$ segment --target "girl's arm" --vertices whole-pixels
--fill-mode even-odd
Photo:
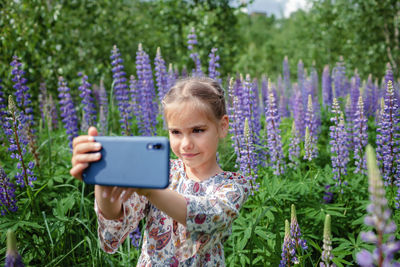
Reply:
[[[186,226],[187,208],[187,204],[185,198],[180,194],[175,191],[168,189],[160,189],[162,190],[154,189],[137,189],[138,194],[145,195],[150,202],[160,210],[164,212],[182,225]]]

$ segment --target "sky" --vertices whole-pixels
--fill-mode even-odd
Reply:
[[[291,13],[299,9],[300,8],[306,10],[309,6],[306,0],[254,0],[252,4],[248,8],[249,13],[253,12],[258,11],[266,13],[269,15],[273,14],[280,19],[282,16],[289,17]]]

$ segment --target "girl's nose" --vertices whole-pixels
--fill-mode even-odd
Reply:
[[[184,136],[182,142],[182,149],[186,151],[187,151],[193,148],[193,142],[190,136]]]

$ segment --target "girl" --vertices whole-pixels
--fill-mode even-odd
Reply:
[[[219,140],[227,135],[229,122],[225,107],[224,92],[217,82],[209,78],[192,77],[177,82],[164,97],[163,104],[164,114],[169,132],[171,149],[179,159],[171,160],[170,183],[168,189],[145,189],[95,186],[95,209],[98,219],[98,233],[102,249],[109,253],[114,253],[130,232],[137,228],[139,221],[143,218],[147,219],[141,254],[137,266],[224,266],[223,242],[229,237],[233,220],[238,216],[240,209],[248,197],[251,187],[245,178],[234,172],[224,172],[217,163],[216,156]],[[100,159],[100,153],[87,153],[101,150],[101,144],[94,142],[93,136],[97,136],[97,130],[92,126],[86,135],[75,138],[73,142],[73,150],[71,175],[81,180],[83,171],[89,163]]]

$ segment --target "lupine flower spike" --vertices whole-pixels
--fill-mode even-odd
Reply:
[[[396,98],[395,98],[393,85],[390,79],[387,84],[387,88],[384,100],[384,107],[381,111],[381,115],[378,124],[376,141],[377,143],[377,149],[380,168],[386,185],[394,186],[396,182],[395,176],[396,170],[396,163],[398,166],[400,159],[399,141],[400,137],[400,116],[399,109]]]
[[[285,219],[285,233],[281,256],[282,257],[280,262],[279,267],[289,267],[294,266],[293,262],[291,261],[295,260],[296,262],[295,253],[295,248],[290,236],[290,230],[289,221]]]
[[[156,96],[151,67],[150,60],[148,55],[143,49],[141,44],[139,44],[137,53],[136,54],[137,83],[139,94],[137,99],[140,108],[140,112],[138,113],[135,112],[137,123],[138,123],[139,133],[144,136],[151,136],[156,135],[156,126],[157,122],[156,118],[158,113],[158,107],[156,101]]]
[[[14,184],[10,182],[10,181],[7,175],[2,167],[0,165],[0,213],[1,215],[5,215],[8,213],[17,211],[18,208],[16,204],[15,193],[16,188]]]
[[[296,250],[298,250],[301,248],[305,251],[308,247],[305,239],[301,239],[302,234],[301,233],[299,225],[297,219],[296,211],[295,206],[293,203],[291,206],[291,218],[290,231],[291,237],[294,243]]]
[[[96,120],[96,109],[95,105],[93,101],[91,86],[91,85],[88,81],[88,76],[81,73],[81,72],[77,75],[82,77],[81,81],[81,85],[79,87],[80,95],[83,107],[83,121],[82,125],[86,125],[81,127],[82,132],[87,132],[89,126],[93,126]]]
[[[271,164],[275,175],[279,175],[284,173],[283,158],[282,145],[279,126],[280,124],[280,120],[279,115],[277,111],[275,97],[271,90],[269,93],[268,102],[265,113],[266,117],[266,123],[268,151],[270,158]]]
[[[241,151],[240,165],[240,169],[243,174],[249,179],[253,188],[253,192],[258,189],[259,185],[256,183],[257,175],[257,168],[255,155],[254,150],[254,145],[250,134],[250,130],[248,118],[245,119],[245,120],[243,132],[243,147]]]
[[[68,87],[66,82],[63,77],[59,77],[59,88],[58,86],[59,96],[58,94],[59,100],[62,120],[65,129],[69,139],[69,145],[72,151],[72,141],[74,137],[78,136],[78,120],[72,98],[70,94],[70,90]]]
[[[304,144],[305,152],[304,159],[306,159],[310,161],[318,155],[317,144],[317,123],[316,118],[314,112],[312,99],[311,95],[308,95],[308,99],[307,110],[305,118],[306,133],[305,136],[305,146]]]
[[[10,144],[9,151],[11,152],[10,157],[13,159],[18,159],[17,168],[18,170],[15,176],[16,183],[22,187],[28,186],[27,187],[28,196],[31,198],[30,191],[31,193],[30,187],[33,187],[33,181],[37,180],[34,175],[33,170],[35,163],[31,160],[28,164],[25,156],[27,151],[28,140],[25,135],[21,134],[25,126],[21,120],[20,112],[19,113],[11,95],[9,97],[9,108],[10,118],[7,122],[5,128],[5,133],[8,137],[8,140]]]
[[[15,93],[16,101],[16,105],[19,109],[20,115],[20,119],[25,128],[20,134],[26,135],[30,151],[34,155],[36,165],[39,165],[39,156],[37,150],[36,140],[37,138],[34,133],[35,132],[33,128],[34,124],[33,109],[31,106],[31,94],[29,93],[30,89],[27,85],[26,87],[27,79],[24,77],[25,73],[22,69],[22,64],[17,56],[13,56],[13,60],[10,64],[13,68],[11,72],[12,76],[13,76],[12,80],[14,83],[13,87],[16,91]]]
[[[5,263],[5,267],[23,267],[25,266],[20,255],[17,250],[17,243],[16,239],[15,234],[10,228],[7,232],[7,249]]]
[[[155,66],[155,70],[156,82],[158,90],[158,98],[160,103],[161,103],[164,96],[168,91],[169,90],[168,85],[168,75],[164,59],[162,58],[161,51],[160,47],[157,48],[156,56],[154,62]]]
[[[321,257],[320,267],[336,267],[335,263],[331,263],[332,258],[333,260],[332,247],[331,224],[331,218],[329,214],[328,213],[325,217],[324,227],[323,240],[323,249]]]
[[[218,69],[220,66],[219,62],[218,62],[220,58],[218,54],[216,54],[218,50],[217,48],[213,48],[212,47],[211,52],[209,55],[209,70],[208,68],[209,73],[209,77],[216,80],[220,83],[221,83],[221,79],[219,77],[220,73],[219,73]]]
[[[354,115],[354,124],[353,122],[354,127],[353,131],[354,135],[353,137],[354,145],[354,156],[356,168],[353,172],[356,173],[366,174],[365,170],[366,170],[365,148],[368,142],[367,125],[367,119],[364,113],[364,105],[363,100],[360,94],[355,114]]]
[[[115,44],[112,49],[110,58],[111,60],[113,79],[114,93],[116,101],[117,101],[120,118],[119,122],[122,130],[122,135],[127,135],[127,136],[131,135],[131,123],[130,121],[132,117],[131,114],[131,107],[129,101],[128,85],[127,84],[126,74],[124,70],[123,61],[120,54],[119,50]]]
[[[376,266],[380,267],[387,266],[400,266],[399,262],[393,262],[394,256],[400,249],[400,241],[395,241],[396,225],[390,218],[391,212],[387,205],[387,200],[385,197],[385,191],[382,179],[378,167],[374,151],[371,145],[367,145],[366,151],[370,199],[370,203],[367,208],[368,214],[365,218],[364,223],[368,226],[372,226],[374,231],[362,232],[361,237],[365,242],[374,244],[376,247],[373,252],[363,250],[357,254],[357,261],[359,265],[363,267]]]
[[[188,37],[188,49],[191,53],[190,56],[194,62],[195,64],[195,68],[192,72],[194,76],[203,76],[203,74],[201,68],[201,63],[199,55],[197,52],[194,52],[194,46],[199,43],[197,41],[197,36],[195,33],[195,28],[193,27],[192,26],[190,34],[186,37]]]
[[[333,99],[332,111],[333,115],[331,119],[334,125],[330,126],[330,131],[331,159],[334,176],[334,180],[336,180],[336,186],[340,186],[340,190],[342,193],[342,184],[346,185],[348,183],[344,181],[345,176],[347,173],[347,164],[349,160],[348,142],[344,119],[342,111],[340,109],[339,104],[336,98]]]

